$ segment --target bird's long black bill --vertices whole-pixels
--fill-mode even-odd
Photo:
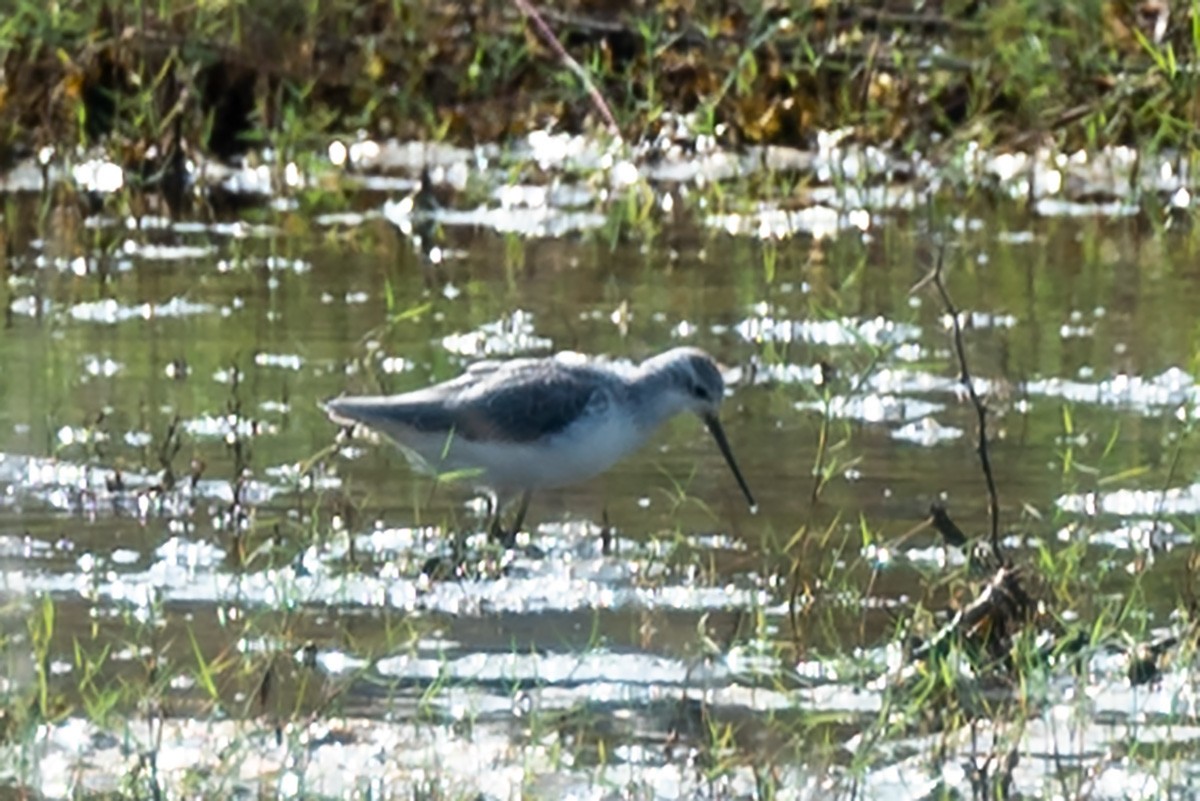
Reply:
[[[719,419],[714,415],[707,415],[703,418],[706,425],[716,442],[727,463],[734,475],[752,511],[757,509],[757,505],[751,492],[737,464]]]

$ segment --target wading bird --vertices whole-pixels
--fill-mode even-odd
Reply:
[[[343,425],[362,424],[387,436],[407,451],[416,454],[429,472],[465,474],[492,491],[491,535],[510,545],[523,524],[532,491],[574,484],[600,474],[643,444],[661,424],[683,411],[697,413],[710,431],[752,510],[756,504],[735,460],[718,417],[726,383],[714,358],[697,348],[679,346],[632,367],[567,352],[548,357],[474,363],[460,377],[419,390],[393,396],[341,397],[326,402],[325,409],[333,421]],[[519,495],[520,503],[513,526],[506,531],[500,524],[501,503]]]

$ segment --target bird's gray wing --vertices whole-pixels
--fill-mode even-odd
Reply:
[[[407,428],[430,433],[448,433],[474,441],[530,442],[561,432],[587,410],[601,386],[593,370],[566,367],[551,360],[531,360],[503,362],[472,371],[454,380],[403,395],[388,397],[339,398],[326,403],[327,412],[338,422],[359,422],[386,432]]]
[[[527,360],[521,364],[512,363],[505,369],[495,371],[446,404],[445,413],[452,419],[456,432],[467,439],[482,441],[530,442],[559,433],[585,413],[601,387],[593,370],[564,366],[552,360]]]

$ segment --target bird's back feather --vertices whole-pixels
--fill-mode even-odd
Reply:
[[[597,393],[604,389],[603,376],[592,366],[564,364],[554,359],[520,359],[506,362],[489,362],[476,365],[458,378],[420,390],[394,396],[346,397],[328,401],[326,410],[335,421],[362,423],[402,440],[405,428],[427,434],[444,433],[474,441],[529,443],[560,433],[587,412]]]

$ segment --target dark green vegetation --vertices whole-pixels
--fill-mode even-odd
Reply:
[[[228,157],[266,142],[318,148],[326,136],[362,130],[373,136],[489,143],[550,125],[579,132],[601,121],[584,81],[593,83],[627,139],[653,138],[669,112],[696,114],[699,133],[717,133],[721,142],[811,145],[818,130],[850,128],[858,139],[924,151],[947,138],[1022,149],[1044,144],[1062,150],[1116,143],[1186,147],[1194,145],[1200,77],[1194,63],[1200,31],[1194,2],[1098,0],[1054,4],[1037,0],[908,2],[634,2],[573,0],[534,8],[573,59],[572,69],[511,1],[443,2],[403,0],[228,0],[221,2],[78,0],[10,0],[0,27],[0,153],[102,141],[126,164],[142,164],[148,152],[162,159],[181,144],[193,152]]]

